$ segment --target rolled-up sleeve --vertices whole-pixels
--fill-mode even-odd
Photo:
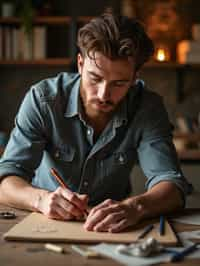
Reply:
[[[181,170],[177,155],[172,139],[172,131],[173,127],[169,121],[167,113],[160,97],[157,97],[156,101],[144,110],[142,114],[142,119],[140,116],[141,140],[139,143],[138,150],[138,157],[140,165],[146,177],[147,177],[146,188],[149,189],[160,182],[165,181],[169,181],[174,183],[179,189],[182,193],[183,198],[185,203],[185,198],[189,191],[190,187]]]
[[[18,113],[15,120],[15,126],[11,133],[10,138],[4,153],[0,161],[0,180],[5,177],[11,175],[16,175],[21,177],[25,179],[30,182],[34,174],[36,168],[37,168],[41,161],[45,144],[44,132],[44,119],[42,115],[42,109],[43,107],[38,90],[32,88],[26,95],[21,105]]]

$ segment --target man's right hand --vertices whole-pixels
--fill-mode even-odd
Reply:
[[[62,188],[63,187],[59,187],[53,192],[49,192],[45,193],[41,196],[40,197],[38,201],[37,208],[38,210],[50,218],[62,220],[82,219],[83,215],[85,209],[86,211],[88,200],[88,196],[84,194],[83,195],[73,192],[68,189]]]

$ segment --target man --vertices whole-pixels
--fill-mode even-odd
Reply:
[[[161,100],[159,96],[145,88],[144,83],[136,78],[140,68],[149,58],[153,53],[153,45],[140,24],[134,20],[109,14],[104,14],[90,22],[80,29],[78,36],[78,44],[80,51],[77,58],[79,74],[60,73],[57,77],[44,80],[33,86],[26,96],[17,115],[14,129],[11,134],[10,139],[0,164],[1,183],[0,188],[0,202],[11,206],[40,212],[51,218],[65,220],[80,218],[88,205],[92,207],[84,225],[86,230],[97,231],[119,232],[143,219],[176,210],[184,206],[184,200],[188,189],[188,185],[181,172],[172,140],[171,126]],[[130,185],[129,178],[130,172],[137,158],[147,178],[147,192],[137,196],[130,196]],[[51,174],[50,168],[55,168],[66,184],[67,188],[62,188]]]

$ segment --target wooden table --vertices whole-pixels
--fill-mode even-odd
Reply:
[[[66,265],[75,266],[90,266],[116,266],[121,264],[111,259],[105,257],[93,259],[89,259],[85,258],[74,252],[71,248],[69,244],[60,243],[59,245],[63,246],[66,251],[65,255],[45,250],[44,247],[44,243],[21,242],[17,241],[5,241],[3,238],[3,234],[9,230],[13,225],[21,221],[29,213],[25,211],[19,210],[14,209],[0,205],[0,211],[6,211],[10,210],[16,212],[17,218],[13,220],[0,219],[0,265],[3,266],[43,266],[68,266]],[[176,266],[180,265],[191,266],[200,266],[200,259],[186,259],[180,263],[172,263],[158,264],[165,266]],[[193,230],[200,229],[200,226],[177,224],[179,223],[173,223],[174,227],[176,231]]]

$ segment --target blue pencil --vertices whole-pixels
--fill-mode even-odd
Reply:
[[[197,249],[197,247],[198,243],[196,243],[184,249],[183,251],[179,252],[178,252],[171,257],[170,260],[172,262],[177,262],[183,260],[183,258]]]
[[[154,227],[154,225],[152,224],[148,225],[147,225],[142,232],[138,237],[138,239],[144,238]]]
[[[165,233],[165,219],[163,215],[161,215],[160,218],[160,224],[159,231],[160,235],[164,235]]]

